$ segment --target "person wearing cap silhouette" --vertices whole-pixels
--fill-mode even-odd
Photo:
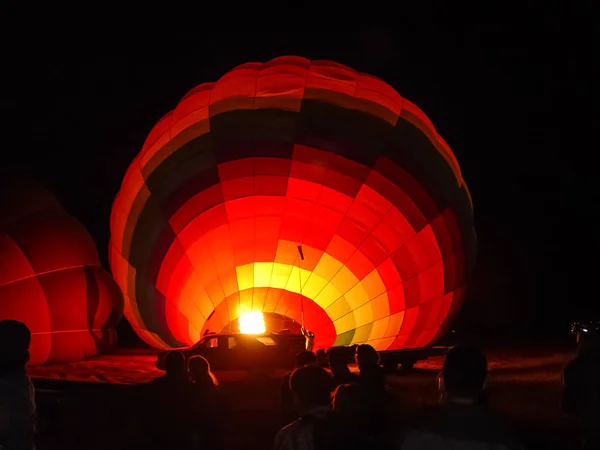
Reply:
[[[1,320],[0,325],[0,450],[31,450],[35,448],[34,442],[35,430],[35,414],[36,410],[34,388],[26,372],[26,365],[29,360],[29,348],[31,340],[31,332],[25,324],[12,320]]]

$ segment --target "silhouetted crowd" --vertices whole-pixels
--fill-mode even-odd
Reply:
[[[449,349],[437,380],[441,402],[427,412],[419,426],[409,429],[400,427],[397,417],[397,405],[380,364],[378,352],[369,345],[358,345],[355,354],[358,374],[350,370],[344,349],[333,347],[325,355],[327,368],[314,352],[306,351],[296,355],[296,369],[282,380],[281,401],[282,417],[290,422],[275,435],[274,450],[374,450],[387,448],[397,450],[453,449],[510,450],[524,448],[508,425],[488,405],[488,365],[485,355],[475,346],[459,345]],[[145,449],[219,449],[227,426],[228,408],[207,360],[197,355],[187,360],[179,351],[172,351],[165,357],[165,375],[136,389],[138,411],[131,412],[139,432],[146,440],[138,444]],[[0,450],[34,450],[35,422],[35,404],[33,387],[25,369],[29,356],[30,332],[21,322],[0,320]],[[583,449],[600,449],[600,335],[591,334],[580,338],[578,355],[565,368],[563,375],[563,411],[579,420]]]
[[[331,348],[327,354],[331,373],[318,365],[316,355],[311,352],[303,352],[297,356],[297,369],[283,380],[282,393],[282,409],[285,416],[291,419],[295,414],[297,418],[277,434],[275,440],[275,450],[294,449],[359,449],[382,448],[386,440],[386,411],[388,411],[385,376],[380,366],[378,353],[369,345],[357,346],[356,359],[360,372],[356,375],[349,370],[342,348]]]
[[[311,362],[307,355],[299,355],[298,367],[289,377],[289,387],[299,418],[281,430],[275,438],[275,450],[326,450],[349,449],[379,449],[388,448],[408,450],[419,449],[518,449],[522,448],[510,429],[488,409],[485,403],[487,384],[487,362],[481,351],[469,346],[456,346],[448,352],[438,381],[443,404],[429,412],[427,419],[421,429],[409,430],[399,429],[394,420],[393,400],[380,364],[377,352],[370,345],[359,345],[356,350],[356,363],[360,372],[354,374],[350,371],[341,352],[333,347],[328,354],[331,374]],[[289,406],[284,404],[284,410],[288,412]]]

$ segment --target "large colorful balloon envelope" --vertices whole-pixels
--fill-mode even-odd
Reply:
[[[429,345],[443,330],[464,296],[465,281],[474,263],[475,245],[471,200],[454,155],[422,111],[384,82],[333,62],[283,56],[266,63],[250,63],[238,66],[215,83],[202,84],[189,92],[172,111],[155,124],[142,149],[128,169],[112,210],[110,260],[113,273],[125,296],[125,314],[138,334],[148,343],[161,349],[194,343],[207,331],[229,330],[242,314],[252,311],[287,317],[315,332],[315,348],[366,342],[381,350]]]
[[[32,334],[30,350],[31,364],[57,363],[81,360],[95,355],[116,343],[115,327],[123,314],[123,297],[119,287],[108,273],[101,268],[97,250],[94,241],[82,224],[66,212],[52,195],[40,185],[24,177],[3,178],[0,188],[0,320],[11,319],[26,323]]]

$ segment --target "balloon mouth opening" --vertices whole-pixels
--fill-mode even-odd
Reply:
[[[294,318],[280,314],[271,312],[256,310],[251,310],[260,312],[262,314],[265,327],[265,333],[274,333],[301,334],[301,323]],[[240,316],[223,327],[215,326],[214,329],[220,329],[222,333],[231,333],[240,332]],[[206,324],[205,329],[211,329],[212,325]]]

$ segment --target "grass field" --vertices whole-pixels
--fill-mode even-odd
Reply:
[[[67,365],[32,368],[31,373],[39,390],[40,416],[40,431],[39,448],[84,449],[130,449],[139,448],[140,440],[126,427],[131,414],[128,384],[148,381],[161,374],[154,367],[154,354],[134,354],[119,354]],[[560,413],[560,372],[570,356],[568,349],[555,347],[513,347],[488,349],[491,375],[491,405],[512,421],[530,449],[577,449],[576,427]],[[240,371],[216,373],[231,406],[230,431],[225,438],[227,449],[271,449],[274,434],[282,424],[279,415],[279,393],[281,372],[260,379],[250,378]],[[395,420],[400,427],[411,423],[423,406],[433,404],[437,401],[435,378],[441,367],[442,359],[436,358],[418,364],[415,370],[389,375],[388,381],[397,397],[398,411]]]

